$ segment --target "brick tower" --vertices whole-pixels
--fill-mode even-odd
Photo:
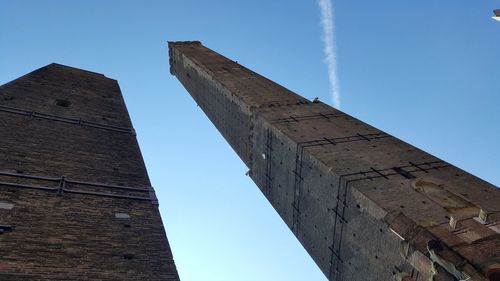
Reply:
[[[170,42],[169,47],[171,73],[175,75],[236,152],[249,168],[251,177],[329,280],[369,281],[390,280],[420,281],[435,280],[500,280],[500,189],[456,167],[321,102],[312,102],[261,76],[205,47],[199,42]]]
[[[151,186],[132,126],[117,81],[100,74],[56,64],[50,64],[0,87],[0,280],[179,280],[158,209],[158,202]]]

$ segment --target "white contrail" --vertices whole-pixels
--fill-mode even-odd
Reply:
[[[334,107],[340,108],[340,95],[338,79],[337,72],[337,65],[336,50],[334,34],[335,29],[333,21],[332,2],[331,0],[318,0],[318,4],[320,8],[321,16],[321,23],[323,31],[324,52],[325,56],[325,62],[327,66],[328,72],[328,76],[330,84],[330,89],[332,97]]]

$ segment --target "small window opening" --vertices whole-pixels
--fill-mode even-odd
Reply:
[[[488,277],[490,281],[500,281],[500,268],[494,268],[496,269],[491,269],[488,273]]]
[[[65,100],[58,99],[55,104],[58,106],[65,107],[69,107],[71,103],[69,101]]]
[[[123,255],[123,258],[127,260],[130,260],[134,258],[134,255],[129,253],[127,253]]]
[[[0,234],[1,234],[12,231],[13,229],[14,228],[10,225],[0,225]]]

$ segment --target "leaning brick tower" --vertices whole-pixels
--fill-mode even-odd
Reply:
[[[500,190],[495,186],[324,103],[308,100],[262,76],[196,42],[169,42],[170,70],[182,84],[250,170],[249,175],[329,280],[370,281],[392,280],[403,281],[454,280],[500,281]]]
[[[0,280],[179,280],[158,208],[158,202],[148,177],[131,122],[117,82],[100,74],[57,64],[50,64],[6,84],[0,86]]]

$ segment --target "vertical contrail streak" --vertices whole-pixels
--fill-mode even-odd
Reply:
[[[333,19],[332,4],[332,0],[318,0],[318,4],[320,8],[321,18],[321,24],[323,32],[323,36],[325,61],[327,67],[330,86],[330,90],[334,107],[340,108],[340,95],[338,79],[337,72],[337,65],[336,50],[334,34],[335,30]]]

